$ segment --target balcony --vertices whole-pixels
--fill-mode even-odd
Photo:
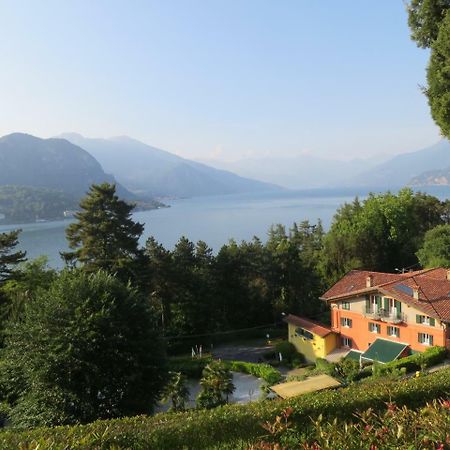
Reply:
[[[364,317],[374,320],[380,320],[387,323],[400,324],[398,323],[406,322],[406,318],[405,314],[399,313],[393,310],[388,311],[383,309],[369,308],[365,308]]]

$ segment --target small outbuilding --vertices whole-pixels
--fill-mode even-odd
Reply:
[[[288,325],[288,339],[307,360],[313,362],[318,358],[323,358],[338,346],[338,338],[337,334],[327,327],[323,325],[308,319],[289,314],[283,319]]]

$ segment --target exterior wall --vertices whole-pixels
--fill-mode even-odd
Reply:
[[[352,338],[352,348],[358,350],[365,351],[378,337],[408,344],[412,350],[419,351],[424,351],[430,346],[418,342],[418,333],[426,333],[433,336],[433,345],[442,346],[446,346],[446,326],[436,319],[434,326],[416,323],[416,314],[425,315],[413,307],[402,303],[401,307],[405,320],[404,322],[397,324],[371,319],[365,316],[366,301],[365,297],[357,297],[353,299],[346,299],[345,302],[350,302],[350,310],[342,308],[342,302],[332,302],[331,307],[332,330],[341,334],[341,337]],[[400,338],[388,335],[388,326],[395,326],[399,328],[400,332]],[[369,331],[369,322],[380,324],[380,334]],[[352,320],[352,327],[348,328],[341,325],[341,319],[345,317]],[[341,341],[337,344],[341,347]]]
[[[308,361],[314,362],[317,358],[324,358],[329,353],[337,347],[338,343],[338,337],[333,332],[323,338],[313,333],[313,339],[307,339],[306,337],[297,335],[296,330],[298,326],[292,324],[288,324],[288,334],[289,342],[293,343],[298,352],[302,353]]]

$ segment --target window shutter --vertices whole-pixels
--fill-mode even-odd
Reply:
[[[430,323],[430,326],[435,326],[435,319],[430,317],[430,321],[429,319]]]
[[[421,322],[420,315],[416,315],[416,323],[420,324]]]
[[[366,311],[367,313],[370,309],[370,299],[369,295],[366,295],[365,297]]]
[[[377,305],[380,310],[382,307],[382,300],[381,296],[375,296]]]
[[[421,343],[423,342],[422,335],[422,333],[418,333],[418,342]]]
[[[400,313],[401,313],[401,302],[396,300],[395,301],[394,306],[397,308],[397,312]]]
[[[429,339],[430,345],[433,345],[433,337],[431,334]]]
[[[384,300],[384,309],[385,311],[389,311],[389,299],[385,297]]]

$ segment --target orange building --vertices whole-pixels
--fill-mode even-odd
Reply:
[[[339,335],[338,346],[365,353],[375,340],[390,341],[405,345],[410,350],[422,352],[432,345],[450,347],[450,271],[439,268],[398,274],[353,270],[347,274],[320,298],[331,306],[331,329]]]

